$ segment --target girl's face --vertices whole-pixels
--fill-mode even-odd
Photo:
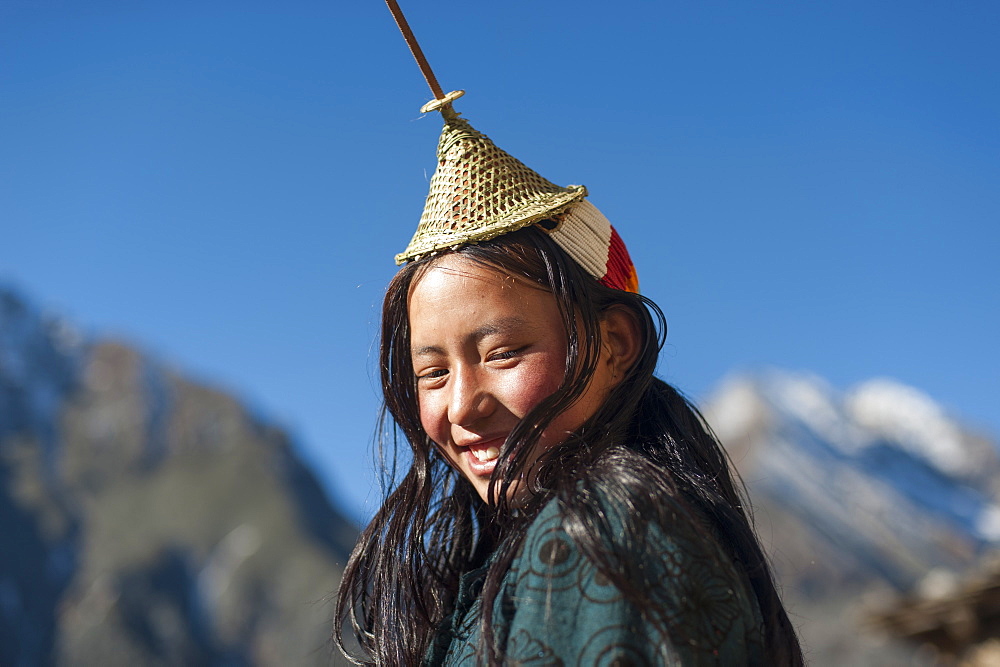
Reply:
[[[526,413],[558,389],[564,376],[567,342],[566,332],[554,295],[529,283],[451,253],[434,262],[411,286],[408,305],[413,368],[416,376],[420,418],[423,429],[486,502],[490,479],[507,436]],[[616,376],[614,354],[610,345],[603,345],[597,369],[583,395],[553,421],[540,438],[535,458],[560,441],[591,417],[608,395]],[[510,493],[517,493],[517,482],[513,483]]]

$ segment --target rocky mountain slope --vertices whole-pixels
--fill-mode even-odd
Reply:
[[[749,376],[734,376],[723,382],[706,406],[706,416],[729,451],[751,494],[759,534],[771,555],[787,603],[816,664],[921,664],[912,646],[897,645],[869,631],[867,617],[905,593],[930,593],[996,553],[1000,543],[1000,459],[996,443],[958,423],[929,397],[887,378],[869,381],[841,394],[818,377],[774,371]]]
[[[356,535],[356,528],[328,503],[314,476],[296,456],[285,433],[252,414],[233,396],[186,378],[120,341],[83,341],[68,325],[42,315],[13,291],[0,287],[0,576],[0,664],[147,665],[310,665],[340,664],[328,641],[332,608],[329,600]]]

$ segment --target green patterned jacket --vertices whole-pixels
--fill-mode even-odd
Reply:
[[[558,502],[551,501],[530,526],[522,548],[505,577],[494,607],[494,633],[506,664],[559,666],[722,665],[763,665],[761,617],[752,591],[744,575],[738,573],[707,527],[681,518],[672,526],[650,526],[646,552],[636,555],[638,567],[649,568],[654,582],[653,596],[666,623],[655,624],[644,618],[594,566],[584,558],[562,526]],[[453,615],[444,625],[425,659],[425,665],[481,665],[481,635],[478,622],[479,598],[488,565],[463,575]],[[627,516],[612,517],[612,526],[628,520]]]

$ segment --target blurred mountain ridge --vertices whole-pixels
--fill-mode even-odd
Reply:
[[[357,535],[356,527],[329,503],[314,474],[299,460],[286,434],[227,393],[186,378],[128,343],[87,339],[59,318],[43,314],[13,289],[0,284],[0,530],[5,544],[0,553],[0,664],[151,664],[328,664],[342,662],[329,645],[332,594]]]
[[[930,589],[943,577],[955,579],[996,555],[1000,546],[1000,451],[995,440],[960,423],[926,394],[888,378],[874,378],[841,393],[819,376],[773,369],[734,375],[723,380],[704,406],[706,415],[748,487],[758,533],[771,557],[785,600],[817,664],[916,664],[912,649],[866,633],[866,617],[902,597]]]

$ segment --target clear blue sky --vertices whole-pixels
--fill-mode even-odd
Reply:
[[[873,376],[893,376],[933,395],[950,410],[994,434],[1000,433],[1000,56],[1000,5],[994,2],[581,2],[522,0],[498,3],[401,0],[445,89],[467,89],[456,108],[501,146],[558,184],[583,183],[631,247],[644,292],[662,305],[671,324],[661,375],[698,398],[728,372],[770,365],[818,373],[840,389]],[[419,218],[441,122],[417,111],[430,96],[382,1],[203,2],[0,0],[0,277],[94,334],[127,337],[196,377],[236,390],[261,412],[287,426],[337,498],[356,516],[372,511],[370,446],[378,400],[373,376],[380,295]]]

